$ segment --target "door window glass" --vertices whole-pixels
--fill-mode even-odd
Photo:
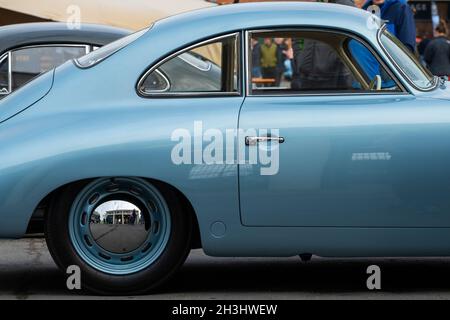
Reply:
[[[304,31],[260,32],[252,33],[250,41],[250,75],[251,89],[253,94],[263,94],[282,93],[286,94],[307,93],[327,93],[400,91],[398,85],[370,49],[360,41],[342,33],[326,31],[316,31]]]

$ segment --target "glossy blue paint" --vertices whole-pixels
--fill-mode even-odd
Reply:
[[[29,107],[35,103],[47,94],[50,90],[53,84],[54,69],[40,76],[40,81],[32,82],[27,86],[21,90],[19,95],[15,95],[11,97],[8,96],[2,100],[2,106],[0,110],[0,123],[5,121]]]
[[[450,227],[450,185],[448,179],[450,175],[450,155],[449,151],[450,125],[445,119],[450,119],[449,105],[433,106],[426,105],[409,95],[397,95],[322,97],[275,97],[269,100],[263,97],[248,97],[241,111],[240,124],[243,129],[259,127],[264,128],[280,128],[280,135],[286,137],[286,142],[280,146],[280,171],[277,175],[265,176],[259,174],[258,166],[254,166],[252,173],[244,172],[240,178],[242,219],[247,226],[369,227]]]
[[[369,14],[357,9],[328,4],[294,3],[265,3],[228,6],[197,11],[159,21],[142,37],[94,67],[82,71],[70,61],[55,69],[52,89],[49,75],[40,77],[0,103],[0,118],[7,121],[0,122],[0,236],[15,238],[23,235],[34,209],[46,195],[60,186],[82,179],[97,177],[136,177],[157,179],[172,185],[185,195],[192,205],[198,218],[203,248],[207,254],[222,256],[287,256],[307,252],[328,256],[444,255],[450,254],[450,219],[447,212],[449,201],[445,198],[450,179],[448,166],[450,117],[448,91],[438,88],[431,92],[420,92],[411,87],[379,47],[376,30],[366,28]],[[178,50],[206,39],[238,31],[297,26],[319,26],[353,32],[370,42],[409,91],[399,95],[276,97],[228,97],[152,99],[140,97],[136,92],[136,85],[142,74],[161,59]],[[237,164],[174,166],[170,157],[174,143],[170,138],[174,129],[183,128],[192,130],[196,120],[203,121],[204,129],[216,128],[222,131],[237,127],[278,128],[287,141],[281,147],[280,175],[263,177],[250,174],[239,178]],[[221,221],[226,227],[226,233],[220,237],[213,236],[209,229]],[[370,160],[374,152],[386,160]],[[362,154],[362,161],[354,161]]]

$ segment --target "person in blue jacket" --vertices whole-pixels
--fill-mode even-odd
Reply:
[[[413,12],[409,5],[407,4],[407,0],[369,0],[363,5],[363,9],[367,10],[370,6],[375,5],[380,8],[380,18],[386,21],[388,30],[400,40],[410,51],[414,53],[416,48],[416,29]]]
[[[369,0],[362,6],[365,10],[374,5],[380,7],[380,18],[384,20],[390,33],[394,35],[414,54],[416,47],[416,28],[412,10],[407,3],[407,0]],[[353,56],[369,78],[370,79],[374,79],[378,74],[382,80],[382,88],[390,88],[396,85],[394,81],[382,70],[381,66],[369,50],[363,45],[357,41],[352,40],[349,44],[349,48]]]

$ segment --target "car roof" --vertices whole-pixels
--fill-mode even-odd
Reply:
[[[49,22],[41,23],[29,23],[9,25],[0,27],[0,54],[1,54],[14,48],[31,45],[35,45],[51,43],[63,43],[72,44],[83,43],[94,45],[102,46],[114,41],[131,33],[129,30],[108,26],[92,24],[81,24],[81,29],[69,29],[67,23]]]
[[[156,25],[168,27],[172,27],[179,30],[179,26],[202,25],[204,30],[206,25],[208,33],[214,33],[227,32],[232,30],[247,29],[275,26],[277,27],[301,25],[332,27],[356,31],[360,33],[375,33],[377,28],[371,28],[368,24],[369,19],[373,19],[373,15],[365,10],[344,5],[327,3],[305,2],[260,2],[258,3],[246,3],[227,5],[195,10],[190,12],[169,17],[158,21]]]

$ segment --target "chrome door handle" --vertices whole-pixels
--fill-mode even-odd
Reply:
[[[280,143],[280,144],[285,142],[285,141],[284,137],[280,137],[264,136],[260,137],[254,136],[249,136],[245,137],[245,144],[248,146],[254,146],[258,144],[259,142],[263,142],[274,141]]]

